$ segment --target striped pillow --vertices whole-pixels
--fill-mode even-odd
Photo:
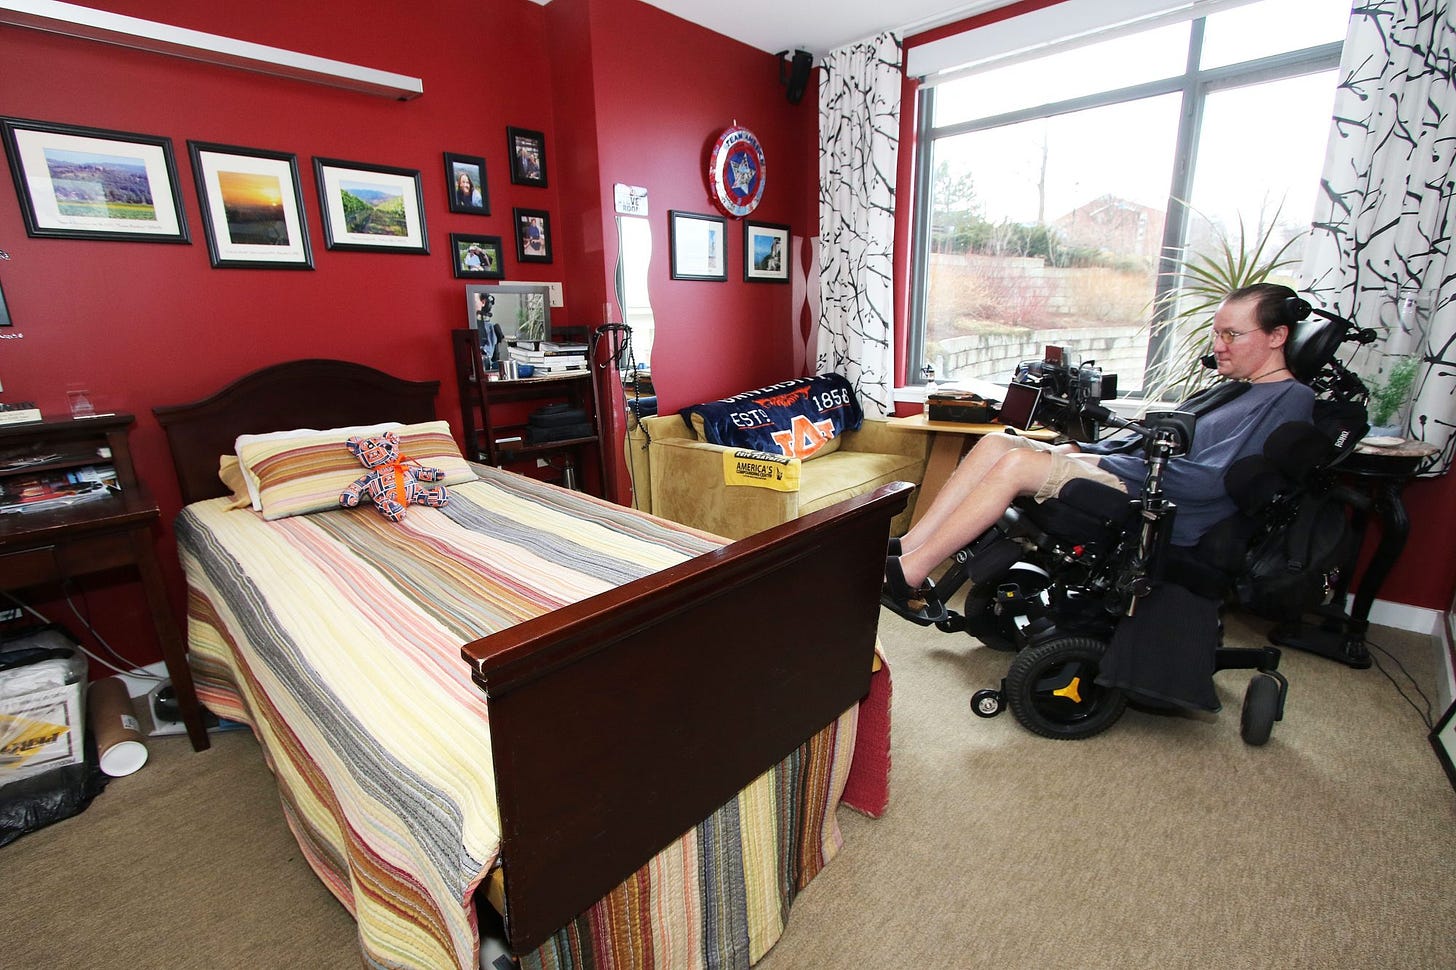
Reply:
[[[323,432],[313,435],[243,444],[237,454],[244,469],[257,480],[263,518],[269,520],[337,508],[340,493],[368,471],[344,445],[350,435],[333,432]],[[462,456],[444,420],[392,428],[400,439],[400,455],[425,467],[437,468],[445,472],[444,485],[473,481],[477,477]]]

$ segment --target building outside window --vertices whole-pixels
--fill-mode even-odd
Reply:
[[[1142,387],[1144,371],[1159,351],[1149,329],[1155,299],[1174,283],[1164,256],[1205,250],[1223,240],[1256,239],[1268,232],[1275,247],[1293,239],[1290,284],[1315,207],[1329,128],[1341,47],[1350,14],[1349,0],[1265,0],[936,84],[932,78],[922,91],[916,239],[908,372],[917,383],[924,364],[932,365],[936,379],[1009,380],[1018,361],[1040,358],[1045,344],[1066,346],[1074,362],[1092,360],[1117,377],[1124,394]]]

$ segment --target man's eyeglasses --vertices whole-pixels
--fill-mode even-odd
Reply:
[[[1232,345],[1240,338],[1253,330],[1238,331],[1226,329],[1222,330],[1215,328],[1210,331],[1214,343],[1221,342],[1227,345]]]

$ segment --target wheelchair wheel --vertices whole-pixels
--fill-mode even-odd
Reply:
[[[1257,674],[1250,682],[1246,690],[1241,717],[1241,738],[1250,746],[1261,746],[1269,740],[1274,723],[1278,716],[1280,685],[1276,679],[1266,674]]]
[[[1000,714],[1004,708],[1000,690],[984,689],[976,692],[972,695],[971,704],[973,713],[982,718],[991,718]]]
[[[1003,605],[999,614],[996,609],[997,590],[1000,585],[1014,583],[1020,586],[1023,600],[1040,593],[1051,582],[1044,572],[1018,563],[997,580],[972,586],[967,593],[963,610],[965,631],[991,649],[1006,652],[1018,651],[1026,642],[1020,630],[1025,620],[1024,611]]]
[[[1053,739],[1078,740],[1093,736],[1107,729],[1123,714],[1127,701],[1122,691],[1097,685],[1095,681],[1106,644],[1090,637],[1065,637],[1024,649],[1013,660],[1005,681],[1006,701],[1016,719],[1031,732]]]

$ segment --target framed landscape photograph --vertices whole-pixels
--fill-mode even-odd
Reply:
[[[449,212],[483,215],[490,215],[489,196],[486,175],[485,161],[482,157],[449,153],[444,153],[444,159],[447,183]]]
[[[27,233],[34,237],[189,243],[190,235],[183,211],[171,141],[167,138],[5,117],[0,119],[0,126]]]
[[[744,221],[744,280],[752,282],[774,282],[787,283],[789,279],[789,255],[791,232],[790,226],[748,221]]]
[[[669,210],[670,278],[680,280],[726,281],[726,220],[723,216]]]
[[[210,260],[213,268],[256,268],[313,269],[313,265],[295,155],[191,141],[187,142],[202,212]]]
[[[500,236],[489,236],[458,234],[452,233],[450,236],[455,278],[502,279],[504,275],[502,240]]]
[[[1437,721],[1429,736],[1429,740],[1452,786],[1456,789],[1456,763],[1453,763],[1453,755],[1456,755],[1456,703],[1453,703]]]
[[[552,263],[552,250],[549,213],[543,210],[517,208],[513,210],[517,253],[518,260],[523,262]]]
[[[429,252],[419,171],[315,157],[313,161],[320,196],[327,249],[334,250],[386,251],[424,254]]]
[[[516,127],[507,127],[511,183],[543,187],[547,186],[545,146],[543,133]]]

